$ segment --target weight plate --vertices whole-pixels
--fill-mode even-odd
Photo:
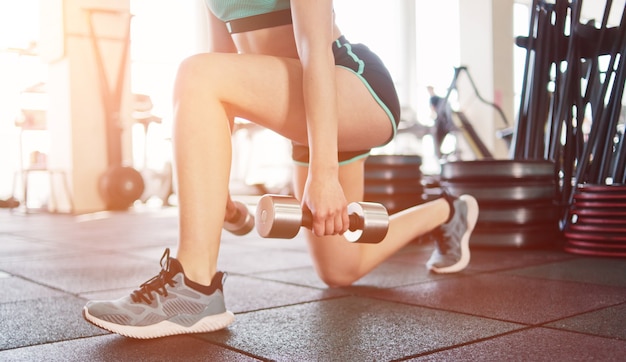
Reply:
[[[589,256],[604,257],[626,257],[626,251],[612,248],[589,248],[571,245],[566,245],[564,248],[565,251],[574,254]]]
[[[395,183],[383,182],[366,182],[364,186],[364,190],[365,194],[385,195],[408,194],[422,194],[423,188],[418,181],[414,180],[410,182]]]
[[[571,231],[579,231],[597,233],[626,233],[626,225],[623,224],[619,226],[613,225],[605,226],[607,225],[592,225],[576,223],[577,224],[570,224],[569,227]]]
[[[603,242],[620,243],[626,243],[626,234],[604,233],[593,233],[582,231],[573,230],[568,228],[564,233],[565,236],[570,239],[585,240],[590,240]]]
[[[577,189],[583,192],[587,193],[591,192],[592,193],[626,193],[626,185],[622,184],[605,185],[595,184],[581,184],[583,185],[578,185]]]
[[[559,208],[551,204],[540,204],[516,206],[511,205],[497,206],[484,206],[480,208],[478,223],[504,223],[517,224],[540,223],[552,222],[558,220],[560,216]]]
[[[475,160],[473,161],[455,161],[442,164],[441,171],[441,176],[442,180],[472,180],[517,179],[555,179],[556,171],[554,163],[549,161],[539,160]]]
[[[570,219],[574,224],[609,225],[626,225],[626,218],[602,218],[594,217],[580,216],[574,213],[570,212]]]
[[[577,191],[574,195],[574,201],[605,201],[607,200],[620,201],[626,200],[626,193],[590,192],[586,192],[582,193]]]
[[[573,206],[577,208],[591,208],[595,209],[616,208],[626,210],[626,200],[622,201],[617,201],[613,202],[609,201],[582,201],[574,200]]]
[[[523,184],[507,183],[498,184],[496,183],[487,184],[483,183],[467,183],[449,182],[442,182],[442,187],[448,190],[451,194],[459,196],[463,194],[469,194],[475,197],[479,201],[523,201],[550,200],[555,198],[556,194],[556,188],[553,184],[534,182],[527,182]]]
[[[421,166],[422,162],[421,156],[415,155],[370,155],[365,162],[366,167],[369,165],[379,165],[404,166],[408,165],[415,166]]]
[[[622,210],[618,209],[604,208],[579,208],[574,205],[571,209],[571,213],[576,214],[580,216],[601,217],[607,217],[622,218],[626,217],[626,209]]]
[[[364,178],[366,183],[370,180],[380,181],[381,180],[387,181],[404,180],[421,180],[421,173],[419,169],[395,168],[386,168],[370,169],[366,167],[364,174]]]
[[[626,250],[626,244],[616,244],[600,243],[592,241],[576,240],[571,240],[571,239],[567,241],[570,245],[588,248],[605,248],[622,249]]]
[[[400,197],[403,195],[395,195],[398,197],[388,196],[383,196],[365,195],[364,200],[371,202],[375,202],[383,204],[386,207],[390,214],[393,214],[397,212],[408,208],[417,205],[421,204],[425,202],[420,195],[408,195],[404,197]]]
[[[500,247],[511,248],[548,248],[553,247],[562,241],[562,235],[556,228],[552,229],[538,229],[533,231],[523,230],[517,230],[513,228],[506,229],[476,230],[472,233],[469,244],[473,247],[481,247],[496,248]]]

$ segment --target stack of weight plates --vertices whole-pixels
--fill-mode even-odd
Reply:
[[[422,198],[423,191],[423,187],[421,183],[421,166],[422,160],[420,156],[414,155],[371,155],[365,163],[364,201],[381,203],[385,206],[390,214],[392,214],[407,208],[424,202]]]
[[[626,185],[595,185],[585,184],[577,187],[574,196],[574,200],[570,208],[568,223],[565,229],[565,250],[572,253],[586,255],[603,256],[626,257]]]
[[[563,239],[559,227],[560,213],[556,201],[558,187],[554,162],[539,160],[477,160],[450,162],[442,164],[441,187],[453,195],[470,194],[477,199],[480,210],[476,227],[470,241],[472,246],[492,247],[535,248],[553,247]]]

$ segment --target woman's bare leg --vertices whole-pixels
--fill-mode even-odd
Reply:
[[[179,208],[180,233],[177,258],[183,266],[188,278],[201,284],[209,284],[215,273],[221,233],[226,211],[231,160],[231,120],[233,116],[245,118],[300,143],[306,143],[307,138],[303,102],[300,64],[297,60],[263,56],[223,54],[204,54],[191,57],[181,64],[176,83],[174,97],[174,152]],[[340,107],[339,140],[342,150],[358,150],[375,146],[385,141],[391,133],[391,125],[387,117],[358,78],[345,69],[337,68],[338,92]]]
[[[330,286],[348,286],[365,275],[377,266],[417,237],[425,234],[445,222],[449,218],[450,208],[448,202],[443,199],[440,199],[413,207],[390,216],[390,222],[388,232],[384,240],[377,244],[367,244],[349,243],[341,236],[335,236],[317,237],[307,230],[305,231],[316,270],[321,279]],[[340,179],[349,202],[362,201],[363,197],[363,169],[364,159],[340,167]],[[295,172],[296,195],[300,199],[308,171],[306,167],[298,166]]]

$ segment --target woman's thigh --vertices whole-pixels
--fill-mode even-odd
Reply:
[[[275,57],[262,55],[209,53],[192,56],[183,62],[179,70],[175,94],[179,95],[177,100],[183,107],[186,103],[196,107],[202,106],[202,96],[217,97],[224,106],[229,116],[242,118],[268,128],[298,143],[307,144],[306,121],[302,89],[302,67],[297,59]],[[339,140],[339,149],[343,151],[362,150],[382,144],[388,139],[392,131],[391,121],[360,79],[350,71],[343,68],[336,67]]]

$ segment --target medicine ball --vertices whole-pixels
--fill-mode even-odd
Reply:
[[[140,198],[143,193],[145,186],[142,175],[138,171],[131,167],[123,166],[112,166],[104,173],[100,179],[99,186],[100,195],[104,200],[108,210],[124,210],[129,208],[134,202]]]

